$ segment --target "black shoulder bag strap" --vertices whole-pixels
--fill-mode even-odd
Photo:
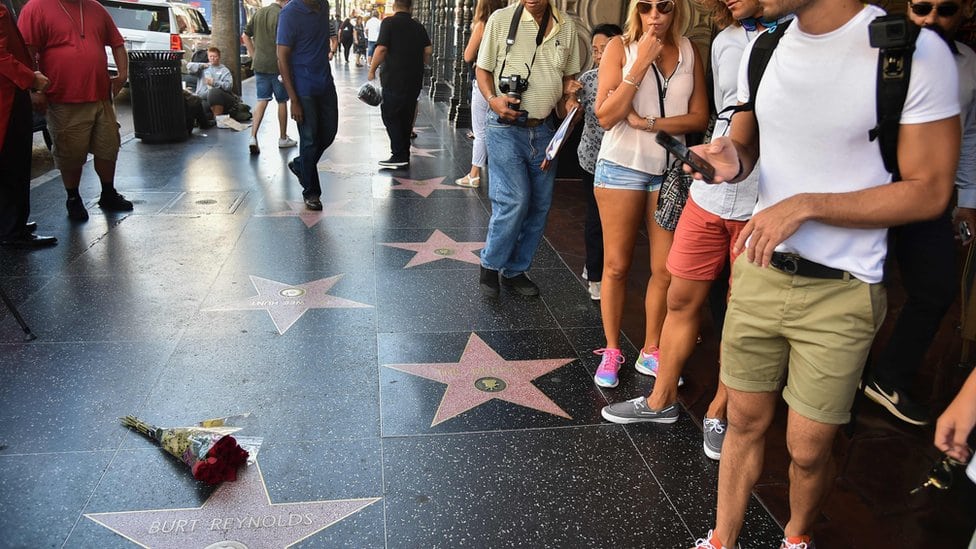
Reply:
[[[880,49],[878,57],[876,95],[877,126],[869,131],[870,141],[878,140],[885,168],[892,174],[893,181],[899,181],[901,177],[898,167],[897,150],[901,116],[908,91],[912,62],[917,38],[920,31],[919,27],[907,22],[907,43],[904,47]]]
[[[652,64],[651,70],[654,72],[657,86],[659,102],[660,117],[663,118],[666,116],[665,111],[665,98],[666,92],[663,87],[660,75],[656,65]],[[666,150],[665,174],[670,168],[670,152]]]
[[[764,31],[755,41],[751,50],[748,67],[749,101],[741,105],[731,106],[722,110],[718,116],[730,112],[730,117],[739,112],[754,111],[757,91],[762,78],[775,49],[793,20],[791,19],[777,25],[773,31]]]

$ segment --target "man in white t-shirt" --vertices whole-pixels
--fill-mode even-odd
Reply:
[[[935,34],[924,29],[918,37],[899,137],[899,181],[892,182],[877,145],[867,134],[877,124],[875,94],[878,51],[870,47],[868,25],[884,11],[856,0],[763,0],[764,17],[772,20],[792,11],[796,17],[774,51],[754,99],[755,111],[735,115],[730,136],[694,149],[716,168],[716,181],[737,182],[751,173],[759,158],[759,194],[755,212],[734,246],[743,252],[733,266],[732,292],[723,333],[721,378],[729,390],[728,427],[720,466],[716,526],[697,547],[735,547],[752,488],[762,471],[765,435],[773,419],[780,386],[789,408],[786,439],[790,454],[790,514],[782,547],[809,546],[812,528],[832,479],[831,446],[839,426],[846,423],[867,354],[886,309],[885,293],[881,282],[886,251],[886,227],[933,218],[944,212],[951,193],[960,144],[959,111],[955,66],[946,44]],[[749,102],[748,65],[751,49],[743,56],[738,87],[740,102]]]
[[[865,394],[901,420],[911,424],[923,425],[929,422],[929,408],[912,398],[909,390],[942,320],[955,298],[959,287],[956,240],[967,246],[972,238],[953,238],[955,234],[976,232],[976,75],[976,54],[967,46],[953,40],[970,7],[971,0],[961,3],[957,0],[926,0],[908,3],[908,16],[917,25],[938,31],[951,47],[959,77],[959,97],[963,130],[962,151],[956,177],[959,204],[953,217],[948,209],[938,218],[893,228],[891,234],[891,252],[897,260],[907,298],[887,343],[870,366],[865,381]]]
[[[373,11],[370,17],[364,25],[364,31],[367,41],[367,65],[371,62],[372,57],[377,44],[381,25],[381,20],[377,11]]]

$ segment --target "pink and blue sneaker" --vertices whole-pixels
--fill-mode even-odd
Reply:
[[[635,369],[642,374],[651,376],[656,378],[659,364],[659,350],[656,346],[652,348],[651,353],[645,353],[642,348],[640,352],[635,364]],[[679,377],[678,386],[682,386],[684,383],[683,377]]]
[[[625,360],[619,349],[613,348],[604,348],[594,351],[594,353],[603,357],[594,377],[595,384],[601,387],[612,388],[618,386],[618,373],[620,366]]]

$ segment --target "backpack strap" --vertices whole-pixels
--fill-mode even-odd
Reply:
[[[902,179],[898,168],[897,150],[901,116],[908,91],[913,55],[920,28],[907,21],[907,45],[895,48],[881,48],[878,56],[876,96],[877,125],[868,132],[870,141],[878,140],[885,168],[891,173],[894,181]],[[905,16],[883,16],[887,19]],[[875,21],[883,18],[879,17]]]
[[[775,49],[793,20],[789,19],[778,25],[763,32],[754,42],[751,51],[748,64],[749,101],[741,105],[728,107],[719,112],[719,117],[729,111],[730,116],[740,112],[754,111],[757,91],[763,75]]]

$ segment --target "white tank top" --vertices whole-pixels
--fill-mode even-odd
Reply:
[[[657,81],[655,77],[656,65],[647,71],[633,100],[633,105],[637,113],[643,117],[667,117],[686,114],[694,86],[694,47],[687,37],[681,37],[679,44],[679,55],[677,67],[669,79],[658,72],[661,84],[665,91],[665,113],[661,114]],[[628,168],[655,175],[663,174],[666,168],[666,151],[655,142],[656,133],[632,128],[624,118],[605,134],[598,157]],[[622,74],[626,75],[637,58],[637,43],[630,43],[625,50],[625,64]],[[680,141],[684,142],[684,136],[676,136]]]

